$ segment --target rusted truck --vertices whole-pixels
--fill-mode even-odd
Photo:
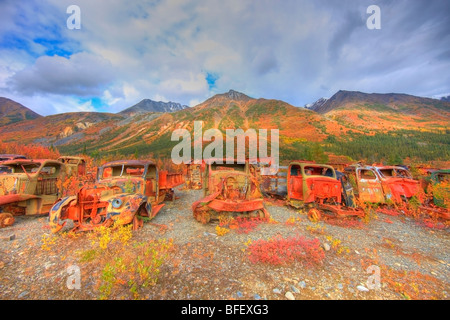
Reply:
[[[20,159],[27,159],[27,157],[23,155],[13,154],[0,154],[0,162],[4,161]]]
[[[262,186],[265,193],[269,195],[274,195],[284,198],[287,204],[296,208],[304,208],[309,209],[308,214],[313,219],[320,220],[322,215],[337,217],[344,217],[353,216],[362,217],[365,213],[360,209],[356,208],[356,205],[353,199],[353,194],[351,186],[341,177],[338,178],[337,174],[333,167],[328,165],[315,163],[311,161],[295,161],[290,163],[288,167],[281,167],[275,175],[263,176]]]
[[[202,189],[203,185],[203,173],[205,169],[205,163],[203,162],[199,164],[197,163],[191,162],[193,163],[186,164],[185,172],[185,184],[188,189],[198,190]]]
[[[100,167],[98,171],[97,181],[94,185],[82,187],[75,196],[69,196],[61,199],[50,209],[50,226],[53,233],[60,231],[65,225],[68,220],[72,220],[74,225],[72,231],[89,231],[101,226],[121,225],[132,224],[134,231],[143,226],[144,220],[151,220],[165,204],[161,203],[166,199],[175,200],[174,188],[184,183],[183,173],[170,173],[164,170],[160,170],[153,161],[130,160],[122,160],[107,163]]]
[[[57,160],[65,164],[68,172],[67,172],[69,176],[75,175],[76,176],[82,176],[86,174],[86,161],[83,157],[69,156],[62,156],[57,159]]]
[[[446,220],[450,220],[450,169],[446,169],[444,170],[437,170],[432,172],[430,178],[430,183],[431,189],[429,188],[427,189],[432,191],[426,202],[420,208],[422,211],[432,216],[445,219]]]
[[[27,159],[27,157],[23,155],[13,154],[0,154],[0,174],[9,173],[11,172],[10,168],[9,168],[6,166],[2,166],[2,162],[11,160],[20,159]]]
[[[420,187],[419,181],[413,179],[411,174],[406,168],[398,166],[365,166],[355,165],[345,168],[344,172],[346,173],[354,188],[354,192],[360,202],[381,203],[379,204],[400,203],[405,202],[412,197],[418,194]]]
[[[260,189],[260,180],[258,167],[247,160],[245,163],[239,163],[235,161],[231,164],[227,164],[225,160],[220,164],[213,160],[207,161],[203,177],[203,198],[197,201],[192,205],[193,215],[196,220],[204,224],[217,219],[222,215],[234,217],[239,216],[246,217],[269,218],[270,215],[264,206],[263,200],[263,196]]]
[[[47,214],[52,206],[62,194],[62,183],[66,174],[65,165],[58,161],[54,160],[37,160],[17,159],[2,162],[2,166],[8,168],[9,173],[0,174],[0,206],[1,218],[3,226],[12,224],[14,220],[13,216],[18,215],[34,215]]]

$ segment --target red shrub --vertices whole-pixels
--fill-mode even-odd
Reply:
[[[320,241],[316,238],[311,240],[301,236],[296,236],[287,238],[283,238],[280,236],[276,236],[275,238],[267,240],[260,239],[250,244],[247,249],[249,254],[249,259],[252,263],[256,263],[260,262],[275,265],[280,265],[290,263],[296,260],[300,260],[307,265],[311,265],[321,263],[325,256],[324,252],[320,245]]]
[[[267,219],[261,218],[250,218],[238,217],[234,220],[236,220],[237,227],[235,228],[238,233],[243,233],[247,234],[251,231],[255,229],[258,225],[264,222],[267,222]]]
[[[441,230],[447,229],[449,227],[449,223],[446,223],[429,218],[427,219],[422,219],[422,220],[417,222],[417,225],[432,229]]]

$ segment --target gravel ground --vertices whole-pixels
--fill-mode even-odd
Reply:
[[[203,225],[192,219],[191,204],[202,196],[200,191],[177,188],[176,193],[178,200],[166,204],[155,218],[142,229],[133,233],[133,241],[147,241],[157,239],[173,239],[174,249],[169,259],[161,268],[158,282],[150,288],[142,289],[142,297],[147,299],[196,300],[236,299],[243,300],[278,300],[295,299],[299,300],[348,299],[449,299],[450,288],[449,283],[450,258],[449,249],[449,230],[433,230],[420,225],[413,219],[402,216],[389,216],[379,213],[374,215],[359,227],[344,227],[323,222],[313,223],[303,214],[295,210],[273,202],[266,203],[266,208],[277,223],[262,223],[247,234],[233,230],[222,236],[216,236],[215,223]],[[89,247],[90,241],[86,233],[74,238],[58,235],[51,235],[48,226],[48,217],[17,217],[14,226],[0,230],[0,299],[98,299],[99,272],[97,265],[80,262],[80,251]],[[322,264],[308,266],[299,261],[281,266],[249,262],[247,249],[248,240],[267,239],[279,235],[287,237],[296,235],[319,239],[326,255]],[[72,265],[79,265],[81,272],[81,290],[68,290],[66,283],[68,276],[67,268]],[[371,274],[365,270],[370,263],[380,268],[381,290],[369,290],[367,282]],[[48,250],[43,248],[43,239],[48,236]],[[285,224],[290,217],[297,219],[292,225]],[[401,288],[406,284],[410,285],[409,291]],[[337,240],[341,241],[337,247],[332,246]]]

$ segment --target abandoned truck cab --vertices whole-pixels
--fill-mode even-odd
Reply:
[[[202,189],[203,185],[203,173],[205,169],[205,163],[203,162],[200,164],[194,163],[190,163],[186,165],[186,172],[185,176],[186,186],[189,189],[198,190]]]
[[[52,206],[62,194],[62,182],[65,177],[65,165],[55,160],[31,160],[19,159],[2,162],[2,166],[7,167],[8,173],[0,174],[0,211],[3,217],[17,215],[32,215],[47,214]]]
[[[100,226],[109,226],[115,223],[121,225],[132,223],[134,231],[142,226],[144,219],[152,219],[165,204],[160,204],[168,197],[174,200],[174,193],[173,188],[183,183],[182,174],[160,171],[153,161],[125,160],[109,162],[99,168],[97,182],[92,186],[81,187],[76,196],[65,197],[53,206],[50,212],[50,222],[51,230],[55,233],[62,229],[68,219],[74,222],[74,231],[92,230]]]
[[[450,209],[448,202],[450,198],[450,169],[445,170],[440,170],[436,171],[431,174],[431,181],[433,193],[433,202],[436,206],[444,208]]]
[[[69,177],[73,175],[77,176],[82,176],[86,174],[86,161],[85,159],[81,157],[69,156],[62,156],[57,159],[57,160],[65,164],[67,168]]]
[[[290,163],[288,167],[280,167],[277,173],[263,177],[262,187],[265,194],[284,198],[287,204],[296,208],[309,208],[308,212],[308,216],[316,220],[320,220],[322,215],[333,217],[344,217],[353,216],[362,217],[365,213],[356,207],[353,197],[353,190],[343,178],[341,172],[339,177],[333,167],[329,165],[315,163],[311,161],[295,161]]]
[[[341,203],[341,189],[340,182],[337,180],[335,171],[333,167],[326,165],[307,162],[293,162],[289,164],[287,175],[287,202],[292,206],[297,208],[302,207],[306,204],[315,202],[320,203],[330,202],[335,203]]]
[[[198,221],[205,224],[211,220],[218,219],[220,215],[245,216],[250,217],[269,218],[269,214],[264,207],[263,202],[263,197],[259,185],[259,171],[256,165],[250,164],[248,160],[244,163],[240,163],[226,164],[224,159],[224,164],[218,164],[213,161],[208,161],[204,172],[203,187],[204,198],[195,202],[192,206],[194,218]]]
[[[27,159],[27,157],[23,155],[13,154],[0,154],[0,174],[10,173],[11,172],[11,168],[2,165],[1,163],[5,161],[20,159]]]
[[[413,179],[409,171],[403,167],[395,166],[350,166],[344,170],[349,175],[349,179],[352,183],[356,192],[357,196],[361,202],[382,203],[400,203],[407,200],[417,194],[420,188],[419,181]]]

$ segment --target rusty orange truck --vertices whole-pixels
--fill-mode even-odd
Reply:
[[[414,180],[410,172],[405,168],[398,166],[367,166],[355,165],[348,167],[344,170],[353,185],[355,193],[361,202],[380,203],[380,204],[399,203],[405,202],[418,193],[420,189],[420,181]]]
[[[64,180],[66,173],[65,165],[59,161],[46,159],[40,160],[18,159],[1,162],[2,166],[7,168],[7,172],[0,175],[0,225],[3,226],[11,225],[14,221],[13,216],[20,215],[34,215],[47,214],[53,205],[62,194],[62,181]]]
[[[154,161],[128,160],[108,162],[99,168],[97,180],[94,185],[82,187],[75,196],[69,196],[61,199],[50,209],[50,225],[53,233],[60,231],[65,225],[67,220],[72,220],[74,225],[73,231],[81,231],[92,230],[100,226],[110,226],[114,223],[121,225],[132,224],[134,231],[142,226],[144,220],[152,219],[165,204],[161,203],[166,199],[175,200],[174,188],[184,183],[183,173],[170,173],[164,170],[160,170]]]
[[[195,202],[192,207],[194,218],[198,221],[205,224],[212,220],[219,219],[220,215],[266,218],[270,216],[266,210],[263,203],[263,196],[260,189],[260,183],[258,167],[247,160],[243,163],[239,163],[235,160],[232,164],[222,160],[223,164],[217,163],[214,161],[207,161],[203,177],[203,198]]]
[[[310,161],[291,161],[287,167],[280,167],[278,171],[275,175],[271,175],[263,176],[262,183],[263,192],[269,195],[274,195],[284,198],[288,205],[297,208],[304,208],[309,209],[308,215],[317,220],[321,218],[321,212],[326,215],[341,217],[354,216],[360,217],[364,215],[363,211],[357,208],[353,200],[353,195],[352,191],[342,179],[338,179],[337,174],[333,167],[325,164],[320,164]]]

